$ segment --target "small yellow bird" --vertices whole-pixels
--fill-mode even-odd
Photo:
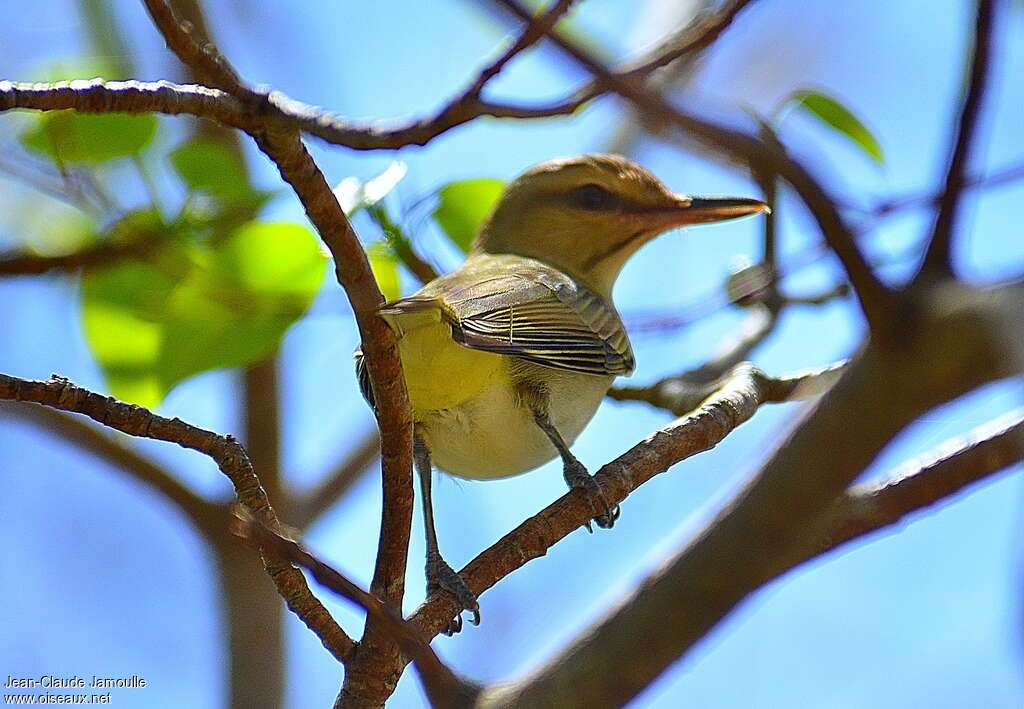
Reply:
[[[415,294],[385,305],[379,312],[395,332],[408,388],[415,433],[414,459],[420,477],[427,537],[427,594],[441,587],[452,592],[477,625],[480,611],[475,596],[439,554],[430,498],[431,466],[465,479],[491,479],[519,475],[561,455],[567,485],[587,491],[599,526],[611,527],[618,515],[588,472],[568,448],[592,417],[616,376],[632,374],[635,362],[625,328],[610,299],[613,285],[626,260],[652,238],[674,227],[719,221],[767,211],[769,206],[755,199],[692,197],[673,193],[644,168],[618,155],[589,155],[546,162],[529,170],[508,185],[489,219],[483,224],[467,260],[459,269],[433,280]],[[357,371],[364,396],[374,403],[361,355],[357,350]],[[462,627],[459,613],[448,627],[449,635]]]

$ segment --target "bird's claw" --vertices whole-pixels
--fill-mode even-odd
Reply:
[[[564,476],[569,486],[574,489],[582,489],[589,499],[595,514],[592,521],[597,523],[598,527],[606,529],[611,528],[620,515],[620,509],[618,505],[610,505],[599,484],[578,460],[573,460],[566,463],[564,467]],[[594,533],[590,519],[585,524],[588,532]]]
[[[466,609],[472,613],[471,623],[478,626],[480,622],[480,613],[477,598],[464,581],[437,553],[428,557],[426,572],[427,578],[427,592],[428,596],[439,590],[445,590],[452,594],[460,606],[460,610],[451,620],[446,628],[441,631],[446,635],[451,636],[461,631],[463,624],[461,612]]]

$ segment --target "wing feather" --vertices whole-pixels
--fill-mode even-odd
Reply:
[[[625,329],[616,311],[604,298],[580,285],[556,269],[531,259],[508,255],[488,255],[479,262],[436,280],[416,295],[388,304],[380,313],[401,332],[418,319],[441,316],[451,327],[453,340],[469,348],[508,355],[549,367],[599,375],[629,375],[634,369],[634,357]]]

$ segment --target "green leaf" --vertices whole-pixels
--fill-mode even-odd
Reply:
[[[59,163],[100,163],[117,158],[138,155],[153,140],[157,130],[157,119],[149,114],[133,115],[117,113],[103,114],[84,114],[69,110],[49,112],[38,116],[34,126],[21,134],[21,141],[25,147],[48,156]]]
[[[169,157],[175,171],[191,189],[230,199],[243,198],[249,195],[252,191],[245,168],[237,154],[224,146],[212,140],[199,138],[189,141],[171,152]]]
[[[87,271],[82,280],[83,319],[87,341],[106,375],[113,394],[125,400],[149,406],[157,405],[172,387],[195,374],[212,369],[247,365],[273,352],[287,329],[305,313],[320,287],[327,263],[312,232],[296,224],[249,222],[212,247],[182,238],[171,238],[144,261],[125,261],[107,268]]]
[[[396,257],[390,246],[385,242],[374,242],[367,247],[367,252],[373,274],[387,302],[397,300],[401,294],[400,279]]]
[[[884,155],[881,145],[870,131],[854,114],[835,99],[820,92],[812,91],[799,91],[793,95],[788,103],[794,108],[802,110],[820,120],[855,143],[873,160],[879,164],[884,164]]]
[[[433,213],[434,219],[454,243],[464,252],[468,252],[474,238],[484,220],[490,214],[504,189],[505,183],[501,180],[486,178],[478,178],[450,183],[438,190],[439,202]]]

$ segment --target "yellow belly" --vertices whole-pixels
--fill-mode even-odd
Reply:
[[[414,415],[453,408],[477,396],[505,375],[502,355],[469,349],[451,340],[451,328],[444,322],[435,322],[407,331],[399,340],[399,349]]]
[[[467,348],[451,340],[451,329],[435,311],[409,314],[391,321],[396,330],[413,418],[431,453],[432,461],[437,468],[458,476],[473,479],[502,478],[528,471],[557,456],[557,450],[535,422],[532,413],[522,405],[514,388],[507,356]],[[549,416],[567,444],[571,444],[595,412],[614,377],[576,373],[535,365],[533,375],[541,379],[549,393]]]

